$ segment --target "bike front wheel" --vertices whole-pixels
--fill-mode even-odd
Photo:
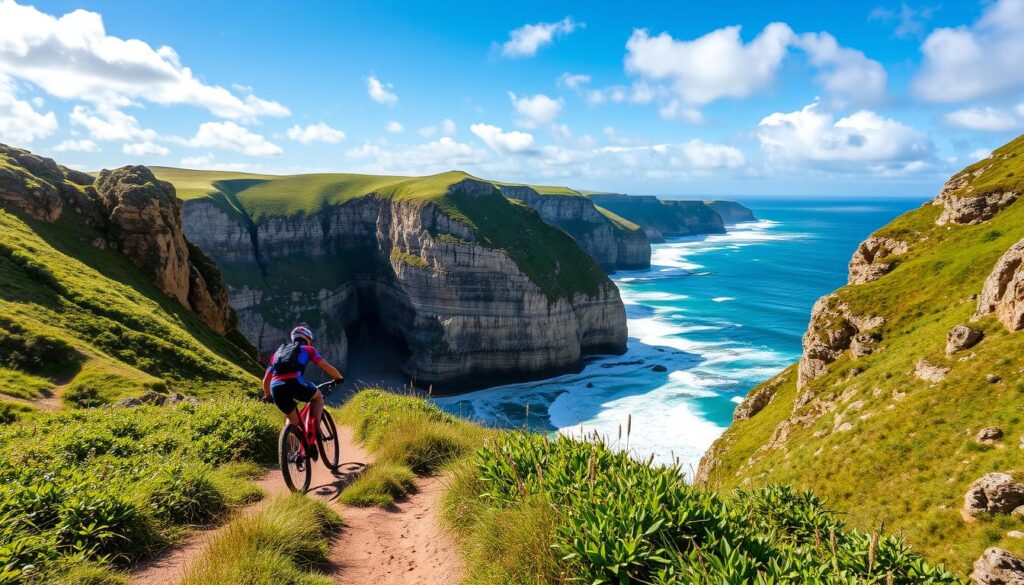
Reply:
[[[326,467],[332,471],[336,471],[340,465],[340,443],[337,428],[329,412],[325,408],[322,412],[317,434],[318,436],[318,447],[322,460]]]
[[[304,493],[308,490],[311,479],[311,471],[310,462],[306,452],[308,448],[300,430],[292,424],[286,424],[281,432],[279,440],[279,463],[286,486],[292,491]]]

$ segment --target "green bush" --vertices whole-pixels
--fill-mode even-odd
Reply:
[[[230,472],[251,477],[253,467],[242,462],[271,460],[279,424],[271,408],[252,401],[233,399],[191,406],[80,410],[28,414],[17,424],[0,427],[0,585],[20,583],[29,564],[46,582],[70,577],[73,568],[81,573],[76,582],[106,582],[86,579],[92,567],[122,566],[151,555],[180,535],[184,526],[212,521],[227,511],[229,501],[253,498],[252,488],[242,489]],[[223,472],[213,466],[236,461]]]
[[[495,518],[494,510],[508,510],[519,514],[520,521],[501,520],[507,525],[522,524],[525,512],[549,506],[558,512],[550,557],[571,580],[592,583],[794,583],[960,583],[959,579],[941,567],[930,566],[896,537],[850,530],[813,495],[781,486],[742,491],[725,498],[687,485],[679,468],[650,466],[598,444],[563,438],[553,440],[511,431],[479,451],[475,461],[476,478],[472,485],[482,503],[479,519]],[[465,527],[486,534],[479,520]]]

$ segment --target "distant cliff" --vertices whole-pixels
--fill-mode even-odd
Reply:
[[[711,233],[724,233],[726,223],[721,215],[704,202],[692,201],[662,200],[654,196],[634,196],[618,194],[600,194],[588,196],[594,203],[640,226],[645,230],[651,242],[660,242],[666,238]]]
[[[493,184],[456,172],[420,178],[329,175],[253,178],[158,168],[158,174],[185,186],[208,181],[209,188],[185,192],[185,228],[189,237],[221,267],[244,333],[264,353],[271,351],[294,325],[304,321],[319,331],[321,351],[344,365],[350,340],[345,330],[359,322],[379,328],[402,342],[409,351],[402,369],[411,380],[434,385],[437,392],[484,386],[513,379],[538,377],[579,367],[583,355],[598,352],[623,352],[626,340],[625,312],[616,287],[568,234],[545,223],[539,213],[518,200],[505,198]]]
[[[720,215],[726,226],[744,222],[755,221],[756,219],[752,211],[748,208],[738,203],[730,201],[712,200],[703,202]]]
[[[604,269],[609,272],[619,270],[642,269],[650,266],[650,243],[644,230],[638,226],[596,206],[592,200],[580,194],[542,194],[533,187],[501,185],[500,189],[507,197],[520,200],[536,210],[544,221],[570,234],[591,257]]]

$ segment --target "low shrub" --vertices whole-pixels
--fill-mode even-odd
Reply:
[[[394,503],[394,499],[403,497],[415,489],[414,479],[415,475],[409,468],[403,465],[385,462],[372,465],[350,485],[345,488],[340,497],[340,501],[344,504],[363,507],[368,506],[374,506],[387,507]]]

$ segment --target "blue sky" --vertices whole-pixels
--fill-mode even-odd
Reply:
[[[308,2],[297,8],[277,2],[41,2],[30,4],[0,0],[0,142],[28,148],[84,170],[138,163],[279,173],[334,171],[422,174],[458,168],[492,179],[570,185],[578,188],[678,195],[933,195],[951,173],[1019,134],[1024,119],[1024,0],[937,2],[677,2],[587,3],[525,2],[484,5],[475,2],[375,3]]]

